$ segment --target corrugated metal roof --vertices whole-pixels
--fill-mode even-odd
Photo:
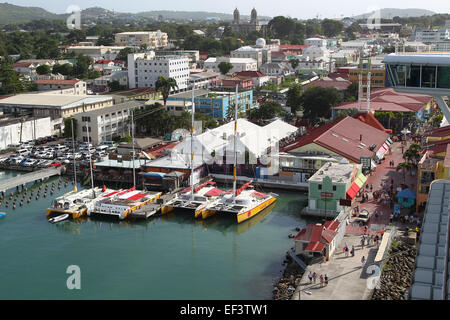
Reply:
[[[450,186],[450,180],[434,180],[431,185],[424,217],[421,237],[420,238],[413,283],[411,287],[411,299],[436,300],[448,299],[449,293],[449,286],[443,285],[448,281],[448,277],[445,273],[448,265],[448,250],[449,240],[448,236],[449,218]]]

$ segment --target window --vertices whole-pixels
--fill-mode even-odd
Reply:
[[[318,190],[322,190],[322,185],[320,183],[318,186]]]
[[[436,67],[432,66],[423,66],[422,69],[422,87],[430,88],[434,88],[435,87],[436,73]]]
[[[438,74],[437,72],[438,82],[437,87],[440,88],[450,88],[450,67],[448,66],[444,67],[438,67]]]
[[[336,191],[337,188],[334,184],[333,187],[333,191]]]

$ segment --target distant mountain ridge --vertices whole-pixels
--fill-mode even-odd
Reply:
[[[437,13],[432,11],[424,9],[412,8],[407,9],[387,8],[382,8],[384,9],[380,9],[380,17],[384,19],[391,19],[396,16],[403,17],[401,18],[410,17],[414,17],[429,16]],[[376,12],[374,11],[351,17],[354,19],[366,19],[370,16],[371,16]]]
[[[0,3],[0,25],[3,24],[3,25],[7,24],[18,23],[34,20],[42,19],[53,20],[61,19],[60,15],[49,12],[44,9],[37,7],[26,7],[18,6],[7,3]]]

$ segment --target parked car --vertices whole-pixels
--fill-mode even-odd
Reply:
[[[49,167],[58,167],[62,165],[63,164],[59,161],[56,160],[52,161],[49,165]]]
[[[354,220],[357,222],[361,224],[361,225],[365,225],[369,221],[370,215],[369,211],[365,209],[362,209],[359,213],[358,217]]]
[[[32,166],[36,165],[39,161],[40,160],[32,159],[28,158],[23,164],[25,166]]]

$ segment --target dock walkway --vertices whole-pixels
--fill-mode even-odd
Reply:
[[[4,192],[9,189],[25,185],[27,183],[51,177],[57,175],[61,175],[62,167],[58,167],[56,168],[49,168],[36,171],[25,174],[8,179],[0,182],[0,192]]]
[[[308,191],[308,182],[300,182],[290,181],[279,179],[269,179],[253,178],[242,176],[237,176],[236,179],[238,183],[245,183],[252,180],[252,184],[256,186],[260,186],[266,188],[270,188],[288,190],[295,190]],[[211,174],[215,181],[222,183],[232,182],[233,178],[231,175],[219,174]]]
[[[160,213],[161,207],[162,209],[163,204],[171,200],[175,197],[175,193],[168,193],[170,194],[165,194],[163,195],[158,199],[133,212],[128,215],[128,218],[139,219],[147,219],[156,214]]]

